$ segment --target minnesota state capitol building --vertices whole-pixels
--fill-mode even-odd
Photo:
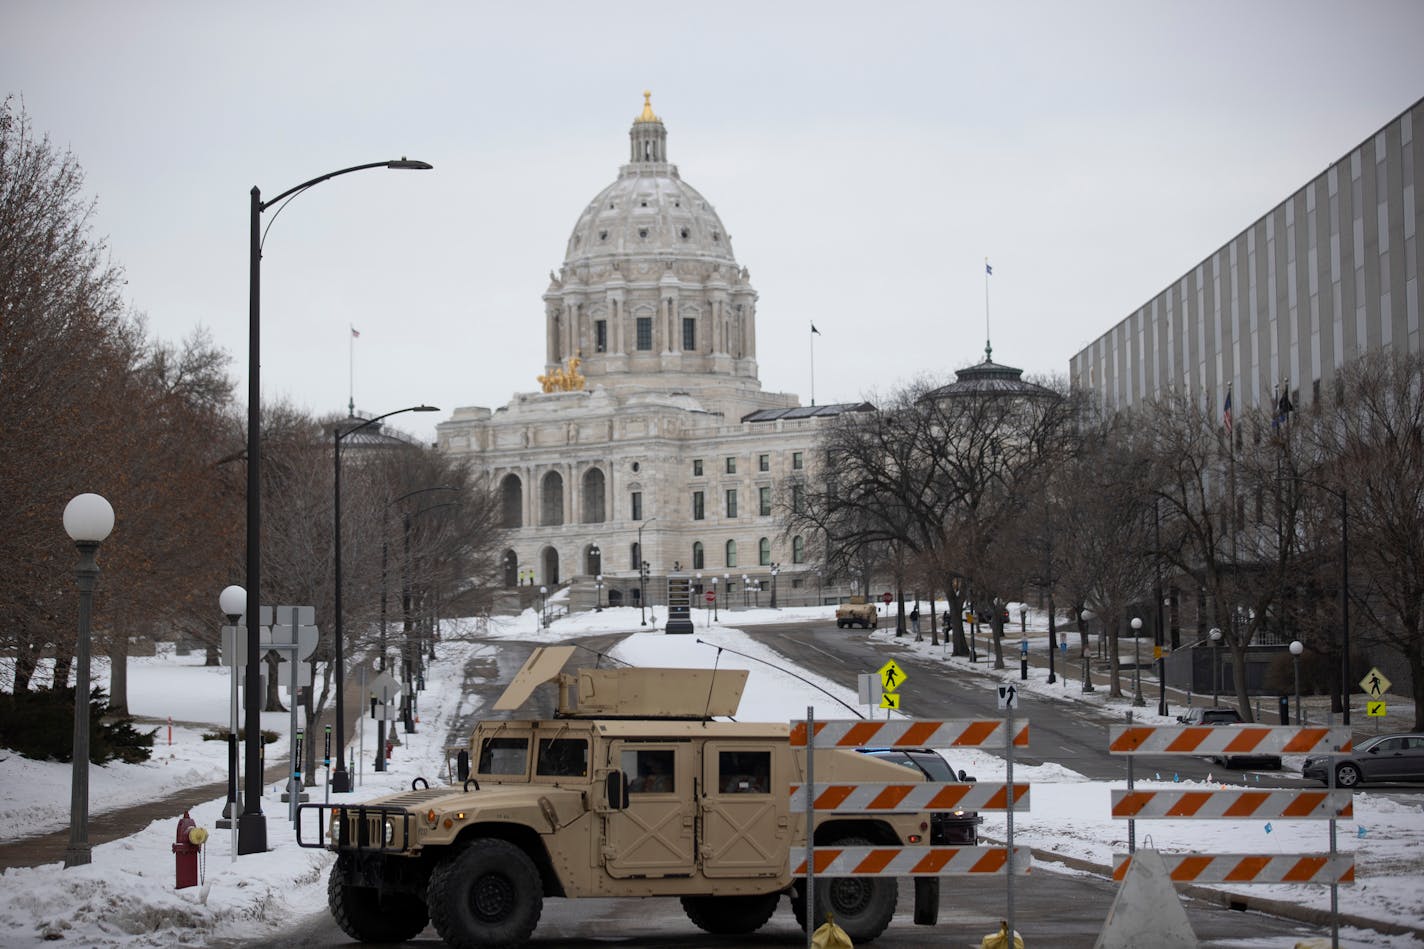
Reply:
[[[646,562],[648,601],[659,602],[668,573],[690,574],[694,592],[717,590],[722,607],[755,598],[765,605],[776,588],[784,604],[813,602],[821,594],[807,536],[785,535],[781,521],[815,464],[813,441],[822,420],[847,411],[869,410],[867,403],[802,407],[796,395],[762,391],[757,368],[757,297],[746,268],[737,263],[725,227],[710,202],[684,181],[668,158],[666,127],[646,99],[629,132],[629,158],[614,181],[582,208],[568,241],[563,262],[544,293],[546,359],[541,392],[518,394],[502,408],[463,407],[437,426],[438,447],[453,456],[471,458],[498,492],[510,541],[504,556],[504,586],[575,584],[575,606],[640,603],[640,567]]]

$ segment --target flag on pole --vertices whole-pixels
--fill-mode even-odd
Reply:
[[[1273,429],[1277,429],[1289,422],[1289,415],[1294,409],[1290,396],[1289,380],[1286,380],[1276,405],[1276,413],[1272,423]]]
[[[350,330],[352,338],[359,338],[361,333],[352,326]]]
[[[986,257],[985,262],[985,267],[986,275],[992,275],[992,267]]]
[[[1223,411],[1223,424],[1227,435],[1230,436],[1233,430],[1232,409],[1232,390],[1229,384],[1228,389],[1226,394]]]
[[[819,330],[815,326],[813,322],[810,325],[811,333],[815,335],[821,335]]]

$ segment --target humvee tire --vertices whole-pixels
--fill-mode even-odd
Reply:
[[[432,872],[427,891],[427,900],[431,921],[446,944],[457,949],[477,949],[490,946],[521,945],[528,940],[542,913],[542,885],[539,873],[533,862],[521,849],[510,842],[495,838],[476,839],[457,854],[441,863]]]
[[[828,912],[833,914],[836,924],[842,928],[854,943],[873,940],[887,928],[893,917],[898,897],[897,880],[892,877],[840,877],[836,878],[817,878],[815,882],[815,911],[818,917],[817,927]],[[807,926],[803,879],[791,896],[792,909],[798,924],[805,930]],[[833,845],[847,847],[872,845],[871,841],[856,836],[836,840]]]
[[[780,893],[744,896],[685,896],[681,898],[681,904],[690,921],[706,932],[718,935],[735,935],[752,933],[766,923],[774,912],[780,900]]]
[[[353,858],[347,854],[340,854],[331,871],[328,882],[328,906],[334,920],[345,934],[360,942],[389,943],[403,942],[414,938],[427,927],[429,919],[425,904],[414,894],[394,893],[381,897],[375,888],[350,886],[344,883],[346,867]]]

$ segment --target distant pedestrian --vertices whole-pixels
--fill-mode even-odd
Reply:
[[[915,636],[915,641],[922,641],[922,636],[920,626],[920,612],[916,604],[910,612],[911,629]]]

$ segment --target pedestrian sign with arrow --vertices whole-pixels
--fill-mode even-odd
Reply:
[[[890,659],[878,671],[881,681],[883,692],[894,693],[906,680],[906,675],[894,661]]]
[[[1384,694],[1388,692],[1392,683],[1375,666],[1359,683],[1361,690],[1371,698],[1376,699],[1382,698]]]

